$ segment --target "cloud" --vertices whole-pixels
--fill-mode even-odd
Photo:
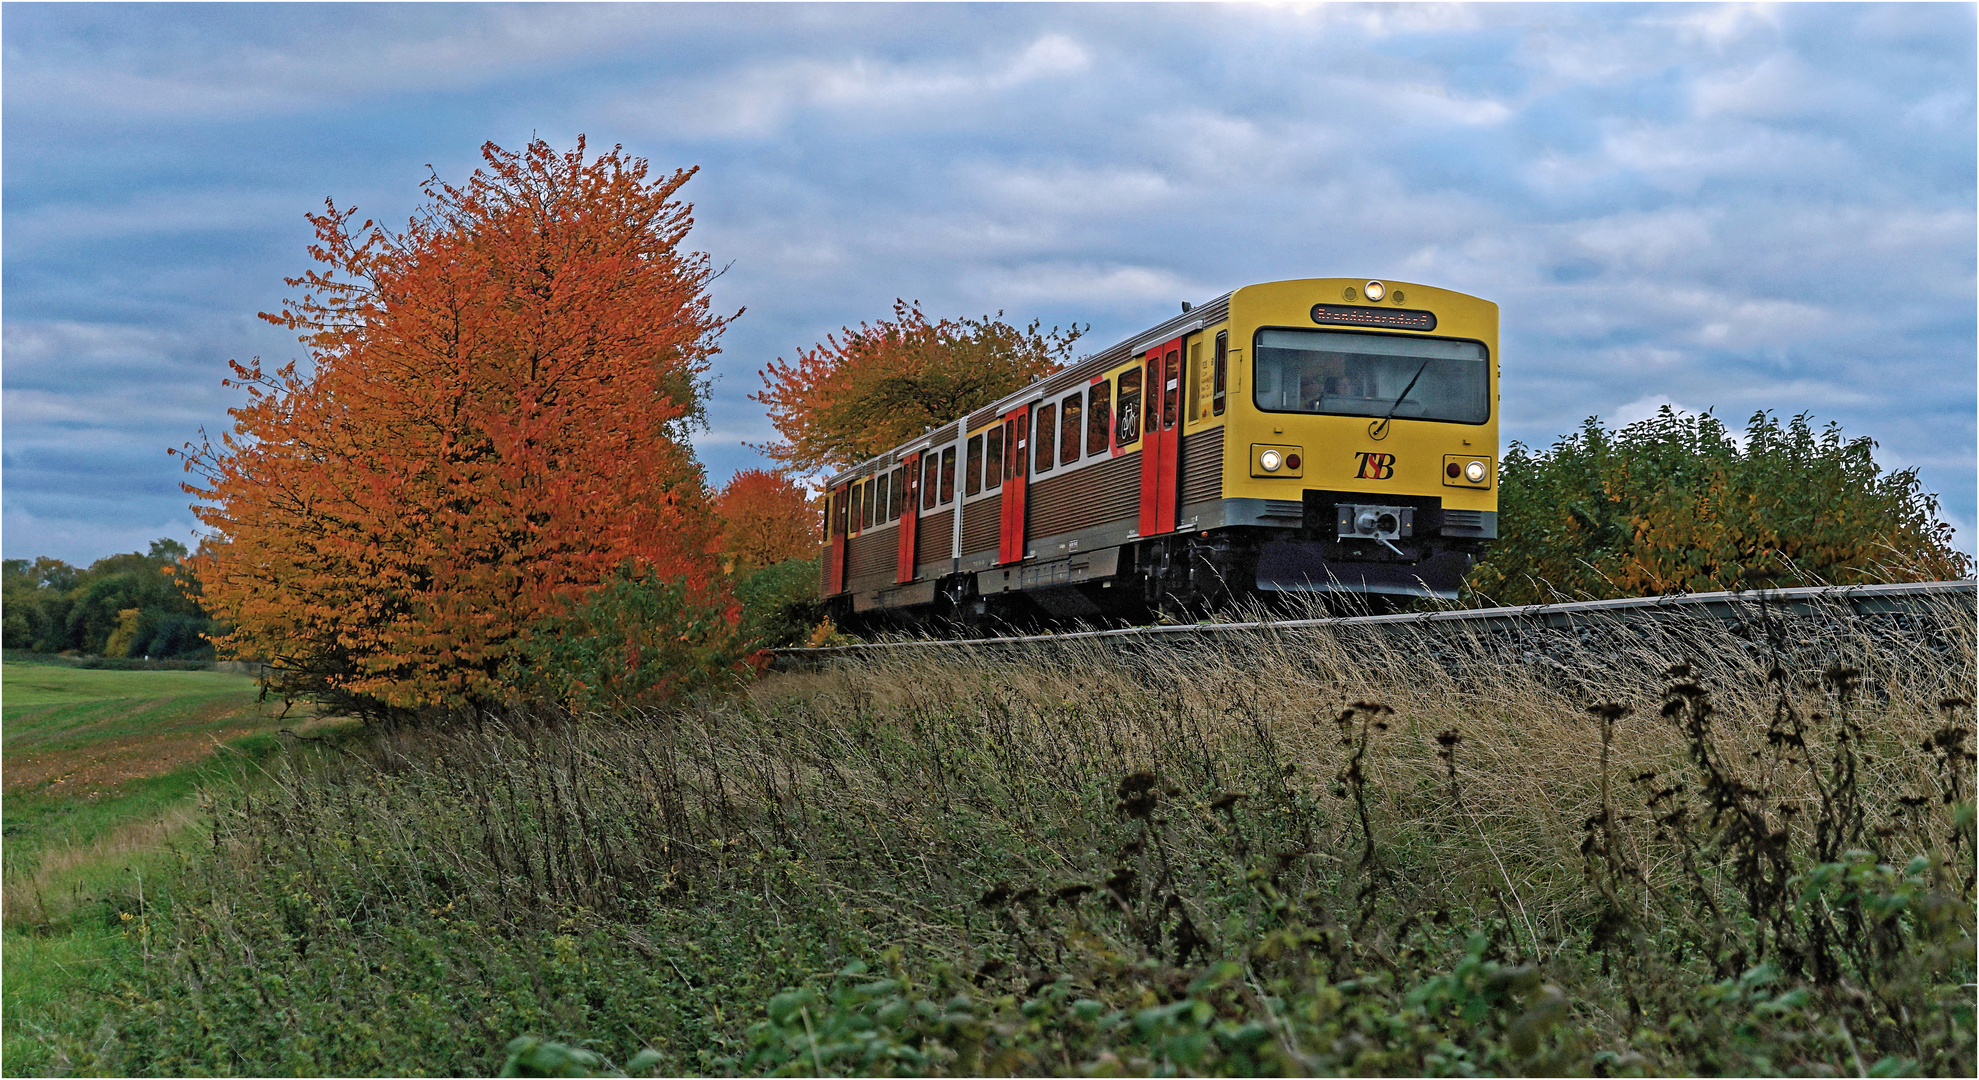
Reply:
[[[547,67],[584,63],[661,47],[673,31],[707,21],[707,10],[681,6],[590,4],[383,8],[362,14],[333,7],[240,6],[224,9],[186,10],[126,8],[58,14],[21,9],[9,14],[8,106],[37,111],[49,108],[150,119],[242,120],[433,91],[469,91]],[[74,29],[87,29],[83,40],[67,36]]]
[[[760,460],[737,444],[770,437],[759,405],[746,400],[761,365],[913,298],[933,313],[1089,324],[1094,348],[1135,334],[1191,302],[1255,281],[1333,274],[1419,280],[1495,299],[1504,317],[1504,434],[1543,446],[1582,419],[1676,401],[1729,416],[1807,408],[1881,440],[1891,459],[1918,463],[1959,521],[1976,521],[1975,177],[1974,12],[1969,6],[1322,5],[1198,6],[685,5],[9,7],[4,45],[8,175],[4,323],[7,553],[94,557],[110,550],[48,547],[184,514],[178,474],[160,448],[225,423],[224,359],[297,354],[290,335],[254,322],[305,263],[303,214],[329,195],[388,221],[411,210],[427,163],[452,180],[473,169],[481,140],[623,143],[661,168],[697,163],[695,246],[729,270],[714,286],[718,307],[749,309],[727,334],[700,451],[714,481]]]
[[[787,128],[800,113],[895,113],[943,108],[980,108],[983,98],[1085,72],[1092,58],[1077,41],[1060,34],[1043,34],[1013,52],[969,64],[951,56],[932,63],[897,63],[860,54],[831,62],[783,57],[726,74],[709,85],[702,80],[675,82],[608,107],[613,117],[661,134],[702,138],[762,138]]]
[[[4,519],[4,531],[32,535],[37,541],[36,553],[64,559],[78,565],[84,565],[111,554],[148,551],[151,541],[163,538],[179,540],[190,548],[196,547],[203,530],[192,516],[125,515],[117,521],[104,523],[68,515],[49,517],[16,511],[9,506]]]
[[[1679,416],[1692,416],[1700,414],[1703,410],[1689,407],[1664,394],[1655,394],[1633,400],[1615,407],[1603,418],[1610,429],[1619,429],[1655,417],[1666,406]]]
[[[982,162],[968,166],[964,182],[971,185],[977,198],[1001,207],[1009,216],[1030,218],[1041,215],[1056,219],[1101,215],[1110,216],[1159,209],[1172,204],[1179,193],[1168,175],[1144,165],[1096,168],[1062,163],[1052,168],[1000,168]]]
[[[164,191],[142,192],[120,202],[63,200],[31,206],[7,216],[7,245],[10,255],[38,252],[51,246],[71,245],[109,239],[122,241],[162,239],[176,235],[211,236],[265,230],[271,220],[302,221],[301,209],[288,197],[264,191],[220,189],[188,193]]]
[[[1035,263],[987,270],[969,283],[970,290],[984,297],[1006,298],[1013,303],[1034,304],[1045,299],[1061,304],[1113,307],[1125,301],[1146,305],[1189,299],[1191,303],[1209,299],[1227,290],[1189,281],[1171,270],[1148,266]]]

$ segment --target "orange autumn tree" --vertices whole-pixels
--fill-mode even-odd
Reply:
[[[719,549],[733,574],[740,576],[790,559],[815,557],[818,549],[819,512],[810,493],[782,471],[747,469],[737,472],[713,499],[719,526]]]
[[[259,363],[232,366],[249,397],[218,447],[204,439],[184,449],[198,516],[218,535],[192,563],[211,611],[235,629],[217,642],[223,654],[267,659],[286,686],[369,716],[484,704],[502,697],[526,655],[532,628],[614,575],[681,580],[699,603],[730,607],[707,551],[714,529],[699,465],[681,436],[703,407],[705,369],[728,319],[711,313],[707,256],[680,248],[692,224],[691,206],[673,198],[694,170],[647,179],[648,162],[614,149],[587,162],[584,139],[561,154],[539,139],[519,153],[484,145],[484,165],[460,187],[429,178],[420,210],[395,234],[330,203],[314,224],[316,268],[288,283],[299,292],[266,320],[300,332],[314,364],[264,371]]]
[[[751,398],[768,406],[769,418],[784,440],[758,448],[776,460],[804,472],[849,466],[916,436],[929,425],[955,420],[1062,366],[1084,329],[1040,331],[1037,320],[1022,329],[993,317],[930,321],[917,304],[896,300],[893,319],[846,329],[807,350],[800,350],[793,364],[780,358],[759,373],[766,388]]]

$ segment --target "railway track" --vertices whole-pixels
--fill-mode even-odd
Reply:
[[[774,655],[778,669],[808,668],[831,662],[916,652],[943,653],[957,650],[1002,653],[1032,651],[1077,643],[1180,646],[1186,643],[1330,629],[1341,631],[1393,628],[1439,628],[1497,631],[1509,629],[1572,629],[1598,622],[1610,625],[1631,620],[1707,619],[1735,622],[1785,617],[1865,617],[1917,615],[1979,600],[1974,579],[1886,585],[1832,586],[1694,594],[1553,604],[1295,620],[1201,623],[970,639],[901,639],[831,647],[782,649]]]

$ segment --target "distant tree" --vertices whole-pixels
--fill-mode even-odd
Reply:
[[[929,425],[951,421],[992,402],[1066,363],[1083,327],[1040,333],[1037,320],[1021,330],[996,316],[930,322],[918,305],[896,300],[893,319],[847,329],[798,354],[794,364],[780,358],[760,373],[766,389],[751,398],[766,405],[782,441],[758,448],[799,472],[848,466],[890,448],[922,432]]]
[[[1542,453],[1513,442],[1501,465],[1500,536],[1468,579],[1477,595],[1500,604],[1790,586],[1815,583],[1847,584],[1957,578],[1971,570],[1971,560],[1954,547],[1951,527],[1938,518],[1937,496],[1923,492],[1914,468],[1885,474],[1873,460],[1871,438],[1844,439],[1833,423],[1817,435],[1806,413],[1783,425],[1763,410],[1749,419],[1743,446],[1712,415],[1678,415],[1666,406],[1657,416],[1611,432],[1595,417]]]
[[[587,162],[583,137],[569,153],[535,140],[520,154],[484,145],[484,165],[460,188],[429,178],[422,207],[401,233],[353,223],[354,209],[312,214],[319,268],[289,282],[300,293],[267,320],[302,333],[314,368],[233,365],[250,396],[222,444],[187,445],[199,516],[219,534],[192,562],[211,608],[235,627],[219,642],[224,653],[267,659],[289,686],[367,715],[486,703],[505,695],[536,626],[615,574],[676,582],[691,602],[734,617],[708,551],[714,527],[699,466],[681,435],[701,412],[706,365],[728,320],[710,312],[708,259],[680,248],[692,224],[691,207],[673,198],[694,170],[647,180],[648,163],[614,149]]]
[[[67,595],[80,571],[60,560],[43,557],[33,560],[9,559],[0,564],[0,642],[5,648],[57,652],[66,648]]]
[[[730,572],[740,577],[785,560],[815,558],[818,546],[819,512],[810,493],[781,471],[750,469],[737,472],[715,496],[714,505],[719,524],[719,549]]]
[[[93,564],[72,589],[66,617],[69,647],[109,656],[146,655],[145,643],[136,637],[146,622],[154,624],[165,615],[198,615],[198,605],[190,600],[169,571],[170,562],[134,552],[107,557]]]
[[[106,557],[81,570],[55,559],[7,560],[0,575],[4,612],[0,617],[5,647],[46,652],[78,651],[96,655],[184,659],[209,657],[213,653],[207,636],[215,627],[202,607],[197,587],[178,567],[187,549],[175,540],[154,540],[148,554],[134,552]]]

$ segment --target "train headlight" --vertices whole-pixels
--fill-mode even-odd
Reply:
[[[1481,483],[1485,478],[1487,470],[1483,462],[1474,460],[1468,463],[1464,471],[1466,478],[1473,483]]]
[[[1254,444],[1249,447],[1249,472],[1252,477],[1266,479],[1295,479],[1303,476],[1303,446],[1282,444]]]
[[[1378,302],[1384,298],[1386,291],[1382,281],[1367,281],[1364,287],[1365,294],[1368,300]]]

